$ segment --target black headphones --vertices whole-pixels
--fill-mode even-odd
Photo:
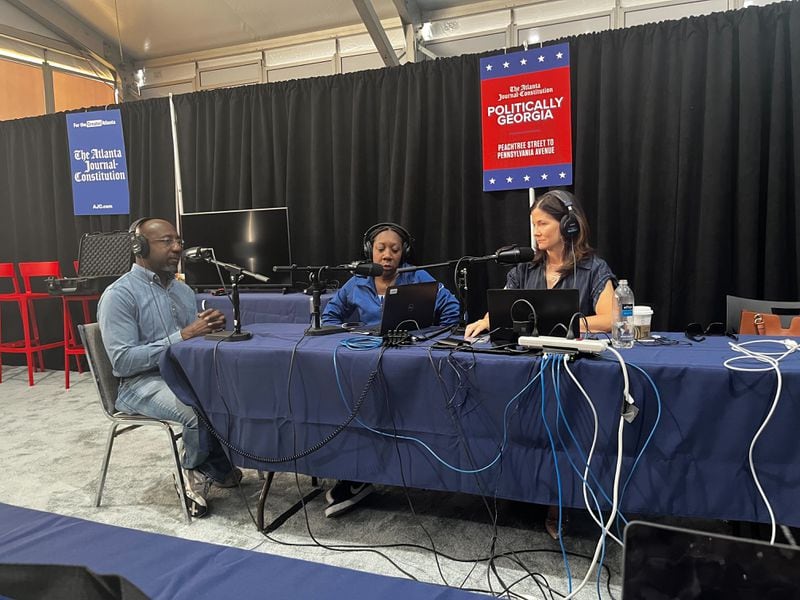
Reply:
[[[410,258],[412,251],[411,245],[414,240],[408,231],[400,225],[390,222],[377,223],[371,227],[364,233],[362,242],[364,258],[368,260],[372,260],[372,248],[375,237],[381,232],[385,230],[391,230],[398,234],[402,241],[402,251],[401,262],[405,262]]]
[[[561,190],[550,190],[546,193],[553,196],[559,200],[567,211],[560,221],[560,231],[563,238],[568,241],[572,240],[579,234],[581,226],[576,213],[573,200],[569,193]]]
[[[145,222],[152,219],[151,217],[143,217],[136,220],[129,226],[129,236],[132,254],[133,253],[136,257],[147,258],[150,251],[149,242],[146,237],[139,233],[139,227]]]

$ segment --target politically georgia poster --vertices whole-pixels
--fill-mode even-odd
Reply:
[[[558,44],[517,52],[497,55],[480,60],[483,158],[483,190],[488,191],[568,185],[572,183],[571,112],[569,44]]]

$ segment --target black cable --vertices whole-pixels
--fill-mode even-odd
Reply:
[[[281,540],[264,531],[259,531],[267,540],[282,546],[291,547],[306,547],[313,548],[317,547],[334,551],[355,551],[372,552],[381,549],[399,549],[406,548],[431,552],[431,549],[421,544],[409,543],[381,544],[372,545],[350,544],[322,544],[317,541],[310,543],[292,542]],[[528,548],[501,552],[495,556],[500,557],[506,557],[512,555],[546,553],[561,553],[560,550],[545,548]],[[492,556],[467,557],[463,558],[450,555],[441,551],[437,551],[439,556],[447,560],[457,563],[480,563],[489,561]],[[256,519],[252,512],[246,495],[240,485],[239,490],[254,527],[257,523]],[[612,574],[607,564],[603,564],[602,568],[607,572],[607,589],[612,600],[614,600],[610,586]],[[591,561],[593,557],[580,553],[567,551],[566,554],[571,557]],[[479,593],[486,593],[486,590],[478,588],[462,588],[464,590]],[[548,583],[548,590],[560,597],[566,596],[551,588]],[[308,526],[308,517],[306,513],[306,522]]]
[[[430,542],[438,572],[445,586],[450,587],[443,572],[436,547],[433,538],[418,516],[414,508],[409,492],[403,469],[402,457],[399,446],[398,433],[397,427],[389,401],[389,395],[388,388],[385,377],[381,376],[380,380],[383,386],[385,405],[391,420],[394,433],[393,437],[395,449],[397,455],[402,486],[403,491],[411,513],[418,525],[423,531]]]
[[[482,499],[492,522],[492,536],[491,543],[492,555],[494,555],[498,538],[497,529],[497,520],[499,517],[499,512],[497,509],[497,497],[496,490],[492,495],[494,503],[494,512],[490,507],[486,498],[489,494],[484,488],[478,472],[473,474],[480,490]],[[454,408],[450,400],[446,402],[449,415],[473,470],[477,469],[476,461],[472,455],[466,436],[463,431],[457,418],[453,413]],[[429,360],[447,398],[446,383],[433,362],[432,355],[429,350],[428,354]],[[491,571],[502,585],[506,587],[498,572],[494,558],[489,563]],[[534,575],[524,564],[515,558],[515,562],[522,568],[528,572],[531,577]],[[502,471],[502,455],[498,466]],[[491,591],[491,581],[489,578],[488,582]],[[489,577],[488,571],[486,576]]]
[[[224,446],[241,456],[260,463],[273,464],[292,462],[316,452],[331,441],[355,419],[368,394],[370,388],[378,372],[374,369],[370,374],[357,402],[347,419],[324,438],[312,446],[292,455],[278,458],[266,457],[254,454],[234,444],[221,435],[211,423],[201,406],[194,406],[195,412],[200,420],[213,436]],[[223,404],[228,408],[224,398],[221,394]]]

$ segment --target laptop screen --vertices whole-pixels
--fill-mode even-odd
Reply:
[[[434,324],[436,298],[439,284],[436,281],[396,286],[390,286],[387,290],[384,300],[380,331],[380,335],[384,335],[391,330],[417,330],[426,328]]]
[[[782,545],[656,524],[634,521],[626,527],[624,536],[622,600],[653,598],[761,600],[767,598],[800,598],[800,549]]]
[[[571,320],[574,334],[578,338],[580,322],[578,318],[572,319],[573,315],[579,311],[579,293],[577,289],[488,289],[487,294],[488,309],[491,329],[490,338],[492,342],[516,342],[519,334],[513,330],[514,321],[528,323],[532,312],[531,307],[535,310],[538,335],[565,337]]]

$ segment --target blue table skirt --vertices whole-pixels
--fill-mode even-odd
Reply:
[[[292,323],[309,324],[311,316],[311,297],[302,293],[290,293],[286,294],[266,292],[247,292],[240,294],[240,308],[242,325],[246,326],[256,323]],[[224,312],[230,328],[233,318],[233,311],[231,302],[227,296],[216,296],[206,293],[198,293],[196,297],[198,311],[204,308],[214,308]],[[321,311],[333,295],[329,293],[322,295],[321,300]]]
[[[202,410],[224,437],[251,455],[283,459],[317,444],[345,421],[374,369],[378,371],[358,416],[363,423],[390,435],[380,436],[355,421],[319,450],[294,462],[267,464],[234,453],[233,461],[241,466],[274,470],[294,470],[313,475],[440,490],[454,490],[540,503],[556,503],[558,494],[553,455],[542,415],[542,388],[539,379],[506,410],[509,401],[539,373],[543,359],[532,355],[506,356],[431,351],[422,346],[386,349],[378,368],[380,350],[358,351],[337,349],[338,370],[348,405],[338,396],[333,354],[347,334],[303,339],[301,325],[252,325],[253,340],[217,346],[200,338],[170,347],[160,363],[164,377],[183,401]],[[733,354],[722,337],[691,345],[622,350],[625,360],[644,369],[654,379],[662,398],[662,417],[624,495],[622,509],[627,512],[765,521],[769,517],[754,485],[747,463],[747,447],[769,408],[776,388],[775,373],[740,373],[727,370],[721,362]],[[784,378],[781,402],[755,453],[758,472],[780,522],[800,526],[800,449],[796,425],[800,420],[800,356],[792,356],[781,366]],[[593,401],[599,414],[600,429],[592,471],[608,491],[612,483],[623,383],[618,363],[606,352],[603,357],[578,359],[570,367]],[[631,391],[641,412],[633,423],[624,425],[623,482],[655,421],[658,408],[654,392],[644,376],[631,367]],[[561,406],[584,453],[591,443],[592,423],[587,403],[564,374],[560,386]],[[558,445],[557,454],[564,504],[583,507],[580,478],[570,468],[566,453],[582,469],[581,454],[563,426],[559,427],[566,446]],[[418,443],[391,437],[393,432],[421,440],[453,467],[469,471],[490,464],[504,445],[501,459],[478,474],[461,473],[443,465]],[[555,440],[556,404],[551,373],[545,379],[545,416]],[[508,441],[503,445],[505,413]]]

